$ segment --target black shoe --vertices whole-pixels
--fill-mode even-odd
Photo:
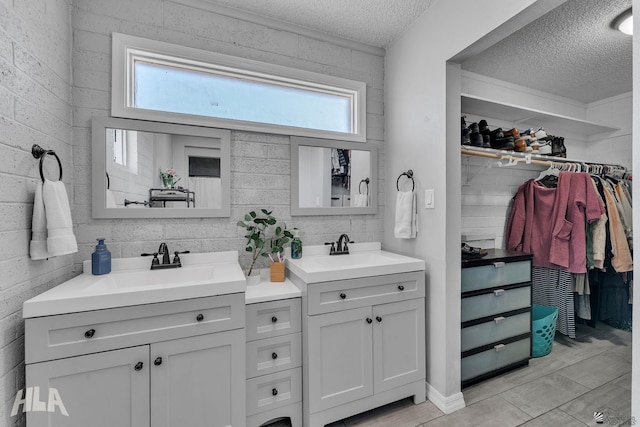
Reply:
[[[502,150],[513,150],[514,148],[514,139],[511,135],[507,137],[499,138],[494,139],[494,141],[492,141],[492,148]]]
[[[469,124],[469,129],[473,135],[474,132],[475,133],[479,133],[480,131],[480,129],[478,123],[475,122],[470,125]]]
[[[551,144],[552,152],[552,156],[562,157],[566,157],[566,148],[564,144],[564,137],[553,137]]]
[[[478,132],[472,132],[470,136],[470,142],[472,146],[483,146],[484,142],[482,134]]]
[[[491,148],[490,138],[490,134],[488,132],[486,133],[481,133],[483,138],[483,145],[481,145],[485,148]]]
[[[464,127],[461,130],[461,144],[464,145],[471,145],[470,132],[468,128]]]

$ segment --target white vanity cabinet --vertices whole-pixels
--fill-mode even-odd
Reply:
[[[313,283],[306,283],[290,271],[290,278],[303,290],[303,343],[304,425],[310,427],[320,426],[410,396],[418,403],[425,400],[425,292],[423,271]]]
[[[139,427],[143,426],[164,427],[182,425],[245,426],[245,309],[244,292],[218,296],[40,317],[26,318],[25,326],[26,383],[28,387],[38,386],[45,397],[49,388],[56,388],[69,416],[56,412],[27,412],[28,427],[50,426]]]

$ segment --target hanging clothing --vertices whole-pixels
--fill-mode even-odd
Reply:
[[[534,304],[558,307],[558,316],[556,324],[556,330],[561,333],[575,339],[574,294],[572,290],[572,280],[571,273],[565,270],[542,267],[532,267],[532,300]]]
[[[609,231],[613,256],[610,263],[616,272],[627,272],[633,270],[633,262],[623,226],[612,190],[609,184],[606,180],[601,179],[609,218]]]

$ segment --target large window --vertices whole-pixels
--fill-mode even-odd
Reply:
[[[112,115],[123,117],[267,132],[358,141],[365,141],[366,89],[365,83],[263,63],[121,34],[113,34],[113,70]]]

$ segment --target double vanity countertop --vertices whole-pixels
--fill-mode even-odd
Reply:
[[[267,277],[259,285],[247,286],[244,274],[239,264],[237,251],[185,254],[181,256],[182,267],[165,269],[150,270],[150,259],[144,257],[113,259],[111,273],[97,276],[91,275],[91,260],[83,261],[83,273],[23,303],[23,317],[28,318],[105,309],[246,292],[245,299],[247,304],[300,296],[300,290],[288,279],[284,282],[268,282]],[[418,259],[383,251],[379,242],[350,244],[350,255],[329,255],[329,246],[308,246],[304,248],[304,257],[296,260],[288,259],[286,264],[289,271],[307,283],[316,283],[425,270],[425,261]]]

